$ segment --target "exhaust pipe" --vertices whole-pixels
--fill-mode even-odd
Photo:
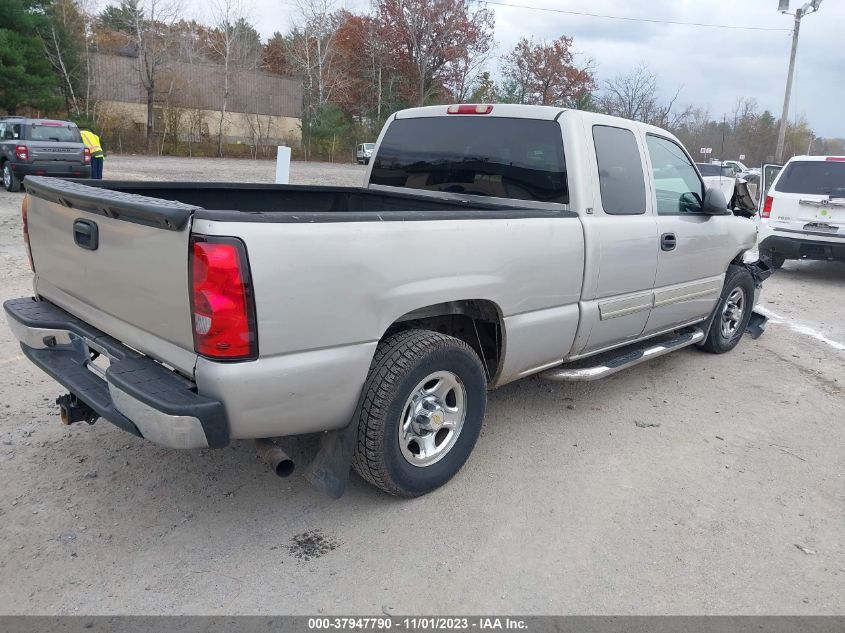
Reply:
[[[263,438],[254,440],[257,452],[262,461],[270,467],[277,476],[285,478],[292,474],[295,468],[293,460],[278,446],[269,439]]]

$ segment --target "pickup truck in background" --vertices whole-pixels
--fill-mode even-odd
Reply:
[[[696,165],[706,187],[712,187],[720,189],[727,200],[730,201],[733,197],[737,179],[737,173],[733,167],[711,163],[697,163]]]
[[[375,143],[364,143],[358,145],[356,151],[356,160],[359,164],[364,165],[368,164],[373,154],[375,147]]]
[[[733,168],[739,178],[748,178],[752,176],[760,177],[760,168],[749,168],[744,163],[739,160],[726,160],[722,161],[714,160],[710,163]]]
[[[322,431],[320,448],[305,476],[334,497],[343,492],[351,465],[365,479],[391,495],[422,495],[446,483],[465,463],[480,433],[488,390],[536,373],[553,381],[591,381],[691,344],[716,354],[733,350],[746,328],[767,266],[743,263],[743,254],[756,244],[755,223],[730,213],[720,190],[706,189],[692,159],[676,138],[660,128],[608,116],[546,106],[457,105],[418,108],[395,113],[384,126],[361,188],[191,183],[115,182],[78,183],[30,177],[23,206],[24,229],[35,276],[35,296],[6,301],[5,312],[26,356],[70,391],[59,400],[65,422],[104,418],[136,435],[173,448],[221,447],[236,439],[256,439],[261,454],[282,476],[292,471],[292,461],[269,438]]]

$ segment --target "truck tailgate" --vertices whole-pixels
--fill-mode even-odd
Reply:
[[[186,374],[192,373],[194,361],[188,274],[190,222],[194,207],[180,203],[118,192],[55,179],[31,177],[25,181],[29,197],[27,215],[30,244],[36,276],[36,293],[129,346],[171,365]]]

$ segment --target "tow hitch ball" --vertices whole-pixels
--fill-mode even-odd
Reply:
[[[83,421],[93,425],[99,417],[97,413],[73,394],[68,393],[58,398],[55,403],[59,405],[62,424],[68,425]]]

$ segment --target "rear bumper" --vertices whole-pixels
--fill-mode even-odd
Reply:
[[[74,163],[58,161],[42,161],[44,162],[22,163],[9,162],[14,173],[21,179],[27,176],[35,176],[33,175],[56,177],[89,179],[91,176],[91,166]]]
[[[845,241],[837,242],[824,240],[808,239],[801,237],[790,237],[783,235],[769,235],[759,244],[760,253],[777,253],[787,259],[834,260],[845,260]]]
[[[175,448],[223,447],[229,443],[229,428],[224,408],[221,402],[197,394],[195,384],[147,357],[140,354],[47,301],[37,301],[31,297],[5,301],[4,308],[10,328],[20,342],[24,354],[35,364],[104,418],[126,431],[164,446]],[[103,370],[91,361],[92,351],[108,358],[108,366]]]

